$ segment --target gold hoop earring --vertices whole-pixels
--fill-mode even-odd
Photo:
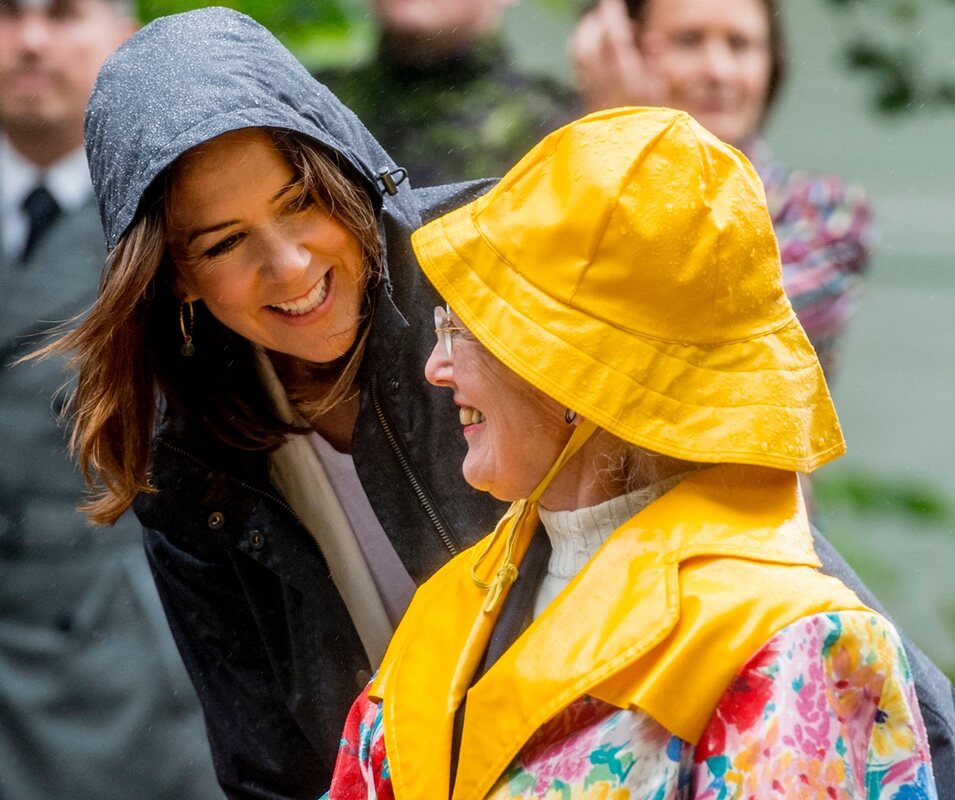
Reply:
[[[185,357],[192,357],[195,353],[196,349],[193,343],[194,315],[194,311],[192,302],[183,301],[180,305],[179,316],[180,327],[183,340],[180,350],[181,355]],[[185,310],[188,306],[188,330],[187,327]]]

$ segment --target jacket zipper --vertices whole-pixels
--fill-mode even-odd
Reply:
[[[425,511],[445,546],[452,556],[456,556],[460,552],[453,539],[449,530],[439,516],[434,505],[411,468],[403,449],[386,416],[381,402],[377,375],[371,381],[371,397],[375,413],[386,439],[394,454],[405,476],[416,495],[420,504]]]
[[[373,377],[371,387],[371,395],[376,416],[388,443],[410,485],[446,548],[452,556],[458,555],[460,551],[447,527],[438,515],[434,505],[411,468],[403,449],[386,416],[381,402],[377,377]],[[243,488],[271,500],[286,510],[303,528],[307,527],[289,504],[278,495],[271,493],[227,473],[228,479]],[[193,454],[160,437],[159,443],[171,451],[194,462],[209,471],[221,471],[212,467]]]

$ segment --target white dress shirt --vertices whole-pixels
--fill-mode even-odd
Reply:
[[[38,183],[43,183],[64,212],[76,211],[88,200],[93,190],[85,152],[82,147],[75,149],[45,169],[40,168],[28,160],[15,149],[4,134],[0,131],[0,221],[4,256],[13,258],[23,250],[28,234],[28,219],[22,208],[23,201]]]

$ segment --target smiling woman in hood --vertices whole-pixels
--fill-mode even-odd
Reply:
[[[410,259],[396,257],[380,230],[391,225],[408,230],[421,223],[422,205],[413,193],[395,183],[405,177],[356,118],[321,85],[270,34],[247,17],[221,8],[157,19],[108,61],[95,85],[86,116],[87,150],[110,255],[101,299],[73,340],[104,364],[117,355],[107,374],[141,368],[118,351],[142,342],[151,356],[138,380],[100,382],[100,373],[81,374],[78,432],[81,456],[97,471],[106,491],[90,508],[96,521],[111,522],[146,485],[144,468],[151,415],[151,378],[195,411],[204,403],[204,421],[222,440],[254,447],[273,447],[289,429],[288,420],[269,420],[245,375],[231,374],[237,367],[218,358],[215,318],[252,344],[279,355],[318,365],[325,382],[347,373],[349,379],[318,410],[327,411],[355,393],[354,376],[375,304],[389,317],[397,310],[386,287],[415,285]],[[88,403],[100,414],[126,406],[116,424],[140,426],[140,435],[114,436],[111,426],[85,425]],[[400,236],[398,256],[405,256],[408,242]],[[185,338],[192,361],[183,361]]]
[[[112,56],[98,78],[85,118],[88,155],[109,251],[98,300],[84,321],[54,347],[72,352],[79,376],[73,403],[73,445],[95,492],[86,510],[96,522],[111,523],[132,504],[144,525],[146,546],[172,629],[202,700],[220,782],[230,795],[279,797],[316,796],[327,784],[349,700],[377,665],[416,584],[462,548],[500,512],[497,503],[467,490],[460,475],[443,465],[464,452],[456,410],[421,377],[433,330],[434,291],[420,275],[410,247],[411,230],[475,194],[471,185],[417,190],[351,112],[309,74],[271,34],[246,16],[224,9],[206,9],[156,20]]]

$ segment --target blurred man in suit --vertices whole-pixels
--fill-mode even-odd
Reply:
[[[133,8],[120,0],[0,0],[0,722],[0,797],[4,800],[126,800],[130,797],[178,800],[221,797],[213,776],[198,705],[167,628],[144,558],[139,527],[129,517],[112,529],[92,529],[74,508],[84,495],[84,483],[68,460],[64,432],[56,425],[54,402],[65,375],[56,361],[12,364],[37,344],[40,332],[84,310],[94,297],[105,251],[83,149],[83,113],[101,62],[135,29]]]

